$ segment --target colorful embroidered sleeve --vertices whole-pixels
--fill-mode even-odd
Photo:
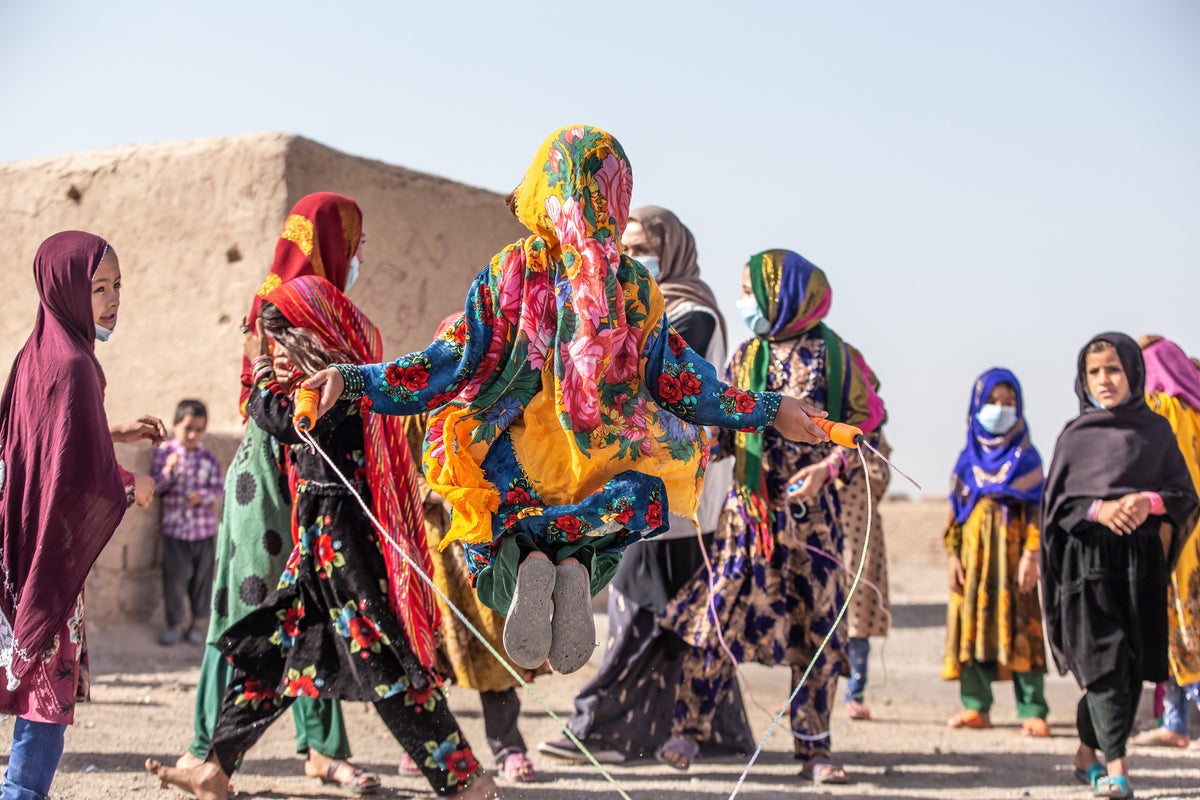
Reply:
[[[425,349],[404,355],[392,362],[360,366],[333,365],[342,373],[346,386],[343,398],[365,397],[367,404],[363,409],[383,414],[396,415],[422,414],[444,405],[457,396],[465,384],[474,377],[489,349],[492,337],[491,308],[474,314],[474,307],[480,305],[480,295],[487,293],[486,270],[471,288],[469,306],[473,307],[473,314],[459,318]]]
[[[779,407],[781,396],[773,392],[748,392],[724,382],[718,376],[716,368],[689,347],[681,336],[671,328],[665,315],[650,337],[644,361],[644,379],[647,389],[662,408],[690,423],[744,431],[761,432],[772,424]]]

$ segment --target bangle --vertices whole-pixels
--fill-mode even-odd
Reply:
[[[771,392],[757,392],[759,402],[763,405],[766,416],[766,422],[764,426],[773,425],[779,410],[782,398],[781,393]]]
[[[342,378],[344,383],[342,398],[349,399],[357,399],[363,397],[366,393],[365,379],[362,370],[359,366],[351,364],[331,364],[330,366],[338,371]]]
[[[833,482],[843,475],[848,469],[848,463],[845,456],[840,449],[836,449],[821,462],[827,467],[829,475],[829,481]]]
[[[256,382],[274,371],[273,368],[273,362],[270,356],[263,355],[255,358],[251,363],[251,372],[253,377]]]

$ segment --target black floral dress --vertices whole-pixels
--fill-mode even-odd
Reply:
[[[239,717],[236,709],[246,709],[252,717],[286,706],[293,697],[321,697],[374,702],[385,722],[441,794],[457,792],[482,770],[446,705],[444,693],[411,650],[404,633],[388,607],[386,569],[380,539],[359,504],[337,475],[346,476],[369,507],[370,495],[365,477],[363,424],[358,401],[340,401],[314,425],[311,434],[336,465],[336,471],[317,453],[310,451],[292,428],[293,402],[275,383],[273,371],[263,370],[248,404],[249,414],[262,429],[290,447],[298,482],[295,488],[296,541],[276,587],[262,605],[231,626],[217,644],[238,671],[222,711],[223,723]]]

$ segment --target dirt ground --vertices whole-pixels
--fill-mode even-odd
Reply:
[[[1019,735],[1011,693],[998,684],[991,732],[948,731],[944,721],[957,710],[957,684],[941,682],[938,675],[944,625],[944,570],[927,554],[937,549],[906,544],[903,530],[889,531],[894,627],[889,639],[873,641],[867,702],[876,718],[868,722],[848,721],[839,706],[834,716],[833,747],[852,777],[850,786],[816,787],[798,777],[787,730],[776,729],[737,795],[758,800],[788,797],[966,799],[987,798],[1085,798],[1091,791],[1072,780],[1073,720],[1078,691],[1070,678],[1050,677],[1047,684],[1053,738],[1035,741]],[[147,755],[172,760],[190,743],[193,696],[201,649],[193,646],[158,647],[157,628],[143,625],[90,626],[94,702],[80,706],[53,789],[54,800],[166,800],[180,795],[163,788],[141,768]],[[634,800],[673,800],[678,797],[729,798],[748,759],[698,760],[685,774],[648,759],[609,768],[614,779]],[[240,795],[259,798],[335,798],[347,795],[303,776],[302,761],[295,753],[291,721],[283,718],[248,756],[236,780]],[[344,707],[357,763],[379,772],[384,782],[381,798],[430,797],[423,780],[396,774],[399,748],[371,710],[361,703]],[[1200,751],[1133,749],[1133,782],[1138,798],[1200,798]],[[595,769],[532,753],[540,773],[539,783],[502,787],[502,797],[523,800],[620,797]],[[590,666],[573,675],[539,678],[534,688],[558,715],[569,715],[574,694],[601,659],[598,650]],[[758,703],[774,711],[790,693],[787,670],[747,667],[743,674]],[[477,694],[459,689],[451,692],[451,704],[479,753],[486,752]],[[531,750],[538,741],[560,737],[555,724],[531,697],[525,696],[522,728]],[[763,736],[771,716],[748,702],[754,734]],[[0,725],[0,760],[7,757],[12,725]],[[604,615],[596,623],[602,633]]]

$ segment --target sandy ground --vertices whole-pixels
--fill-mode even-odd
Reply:
[[[874,644],[867,701],[877,718],[869,722],[848,721],[839,708],[834,717],[834,748],[854,780],[848,787],[816,787],[798,777],[787,731],[775,731],[737,796],[762,800],[800,795],[840,798],[1085,798],[1091,792],[1073,781],[1070,766],[1076,689],[1070,678],[1051,677],[1048,683],[1053,738],[1035,741],[1019,735],[1011,693],[998,684],[994,731],[957,732],[946,729],[945,720],[957,710],[957,685],[938,680],[944,626],[944,570],[934,564],[892,559],[893,635]],[[200,653],[198,647],[161,648],[155,644],[156,627],[116,625],[89,629],[94,676],[93,703],[81,706],[67,735],[66,750],[52,793],[55,800],[180,797],[142,772],[145,756],[174,759],[190,742],[193,695]],[[634,800],[664,800],[679,797],[729,798],[747,759],[699,760],[688,773],[678,773],[650,759],[609,768],[614,779]],[[294,754],[291,720],[284,718],[249,755],[236,783],[241,795],[262,798],[314,798],[347,796],[303,776],[301,759]],[[429,796],[423,780],[397,775],[398,747],[368,706],[353,703],[344,708],[357,762],[383,775],[383,797]],[[1200,798],[1200,751],[1140,750],[1133,752],[1134,784],[1138,798]],[[551,800],[620,796],[593,767],[572,765],[534,753],[541,779],[537,784],[503,787],[504,798]],[[570,714],[572,697],[599,662],[599,651],[590,666],[574,675],[538,679],[535,689],[558,715]],[[776,709],[790,693],[787,670],[747,667],[744,675],[758,703]],[[451,702],[470,740],[486,753],[477,695],[460,689],[451,693]],[[526,695],[522,728],[529,744],[559,736],[551,718]],[[771,715],[751,706],[751,721],[757,736],[764,734]],[[12,726],[0,729],[0,756],[6,758]],[[603,631],[604,615],[597,615],[598,628]]]

